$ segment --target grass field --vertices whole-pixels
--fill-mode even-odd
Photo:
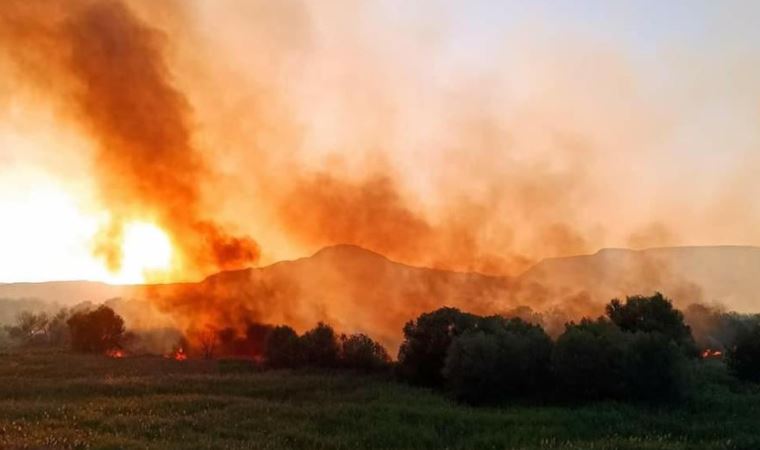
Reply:
[[[696,368],[698,389],[693,398],[677,408],[653,408],[612,403],[598,403],[578,407],[517,405],[494,409],[479,409],[458,405],[435,393],[398,384],[382,378],[343,373],[261,372],[227,361],[176,361],[155,357],[116,359],[60,353],[27,353],[0,354],[0,448],[347,448],[510,448],[615,449],[760,448],[760,389],[732,382],[719,362],[700,362]]]

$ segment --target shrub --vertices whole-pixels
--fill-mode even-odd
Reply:
[[[457,309],[445,307],[429,313],[422,314],[414,321],[408,322],[404,327],[404,340],[399,351],[397,371],[400,377],[410,383],[429,386],[441,386],[443,382],[442,370],[444,366],[447,352],[453,338],[476,325],[477,317],[471,314],[461,312]]]
[[[390,357],[383,346],[366,335],[362,334],[354,334],[349,336],[341,335],[341,361],[344,366],[348,368],[367,371],[380,370],[388,367],[390,363]]]
[[[101,306],[94,310],[87,312],[78,312],[71,316],[67,321],[70,331],[72,348],[77,351],[90,352],[104,352],[111,349],[120,348],[124,334],[124,328],[123,319],[107,306]]]
[[[338,365],[340,349],[337,337],[334,331],[330,326],[320,322],[316,327],[306,332],[300,339],[301,347],[303,352],[304,362],[308,365],[316,367],[334,367]]]
[[[550,339],[540,326],[530,324],[518,318],[506,319],[496,316],[482,318],[476,327],[469,329],[453,339],[446,358],[443,372],[447,388],[457,399],[474,404],[489,403],[508,398],[534,394],[549,387],[549,363],[552,346]]]
[[[567,325],[564,333],[558,337],[552,353],[552,368],[557,380],[558,386],[565,396],[578,399],[591,400],[606,398],[619,398],[625,395],[625,373],[624,360],[627,338],[615,324],[600,317],[595,322],[585,318],[578,324],[571,323]]]
[[[752,333],[754,329],[760,327],[760,314],[743,314],[733,312],[721,314],[721,325],[711,331],[718,336],[715,338],[720,341],[725,349],[732,349],[736,344],[739,339],[744,339],[747,335]]]
[[[269,336],[273,329],[271,325],[257,323],[253,323],[248,325],[245,336],[245,355],[249,356],[251,355],[259,359],[263,356]]]
[[[630,335],[625,354],[624,366],[627,395],[634,400],[650,402],[665,402],[679,400],[687,394],[689,386],[687,362],[682,350],[670,337],[657,332],[644,333],[638,332]]]
[[[10,338],[24,345],[41,345],[47,343],[48,326],[51,320],[45,312],[35,313],[27,311],[22,311],[17,315],[15,325],[7,327],[7,331]]]
[[[272,330],[272,326],[258,323],[250,323],[245,330],[245,334],[241,334],[237,328],[229,327],[223,328],[217,332],[217,348],[215,348],[215,353],[226,356],[230,356],[251,357],[255,359],[262,359],[264,356],[264,351],[269,334]]]
[[[698,352],[689,326],[685,324],[684,316],[679,310],[674,308],[671,301],[664,297],[661,293],[657,292],[652,297],[639,296],[627,297],[625,304],[621,303],[619,299],[614,299],[606,307],[606,313],[610,320],[624,331],[631,332],[657,332],[671,339],[682,348],[688,356],[697,356]]]
[[[274,368],[294,368],[300,366],[303,361],[303,353],[301,347],[301,343],[297,334],[291,327],[283,325],[275,327],[269,334],[264,351],[264,355],[268,365]]]
[[[69,340],[69,331],[66,322],[69,315],[67,309],[62,309],[52,317],[44,312],[35,313],[24,311],[18,314],[15,325],[4,327],[8,337],[23,345],[40,346],[63,346],[67,344]]]
[[[47,327],[47,336],[48,344],[52,346],[66,346],[70,344],[70,331],[67,322],[69,315],[69,311],[65,309],[62,309],[49,319]]]
[[[742,330],[738,332],[733,344],[729,348],[726,355],[726,361],[729,368],[734,375],[743,380],[755,382],[760,382],[760,324],[756,324],[750,328]]]
[[[212,326],[207,326],[206,328],[197,333],[198,348],[205,359],[212,359],[216,352],[219,341],[218,333]]]

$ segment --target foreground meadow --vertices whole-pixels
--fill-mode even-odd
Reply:
[[[120,359],[52,352],[0,353],[0,448],[348,448],[512,448],[613,449],[760,448],[760,389],[731,381],[719,361],[698,362],[695,367],[696,389],[693,398],[679,407],[655,408],[614,403],[599,403],[582,406],[542,405],[517,405],[499,408],[473,408],[455,404],[439,394],[399,384],[387,379],[340,372],[257,372],[247,363],[232,361],[176,361],[158,357],[141,357]]]

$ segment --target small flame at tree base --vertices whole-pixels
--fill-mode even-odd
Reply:
[[[723,352],[719,350],[707,349],[706,349],[701,353],[701,357],[704,359],[711,358],[721,358],[723,354]]]
[[[171,359],[173,359],[177,361],[183,361],[187,360],[187,355],[182,347],[181,347],[176,350],[176,351],[166,355],[165,357]]]
[[[111,349],[106,352],[106,356],[113,358],[123,358],[125,355],[124,351],[120,349]]]

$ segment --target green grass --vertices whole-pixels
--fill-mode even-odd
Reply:
[[[194,361],[179,362],[156,357],[131,358],[118,360],[97,356],[37,352],[0,354],[0,448],[280,448],[436,448],[681,449],[760,448],[760,390],[734,382],[719,363],[697,363],[697,394],[680,407],[656,409],[617,403],[599,403],[574,407],[517,405],[486,409],[472,408],[455,404],[439,394],[374,377],[345,373],[257,372],[253,366],[234,362]]]

